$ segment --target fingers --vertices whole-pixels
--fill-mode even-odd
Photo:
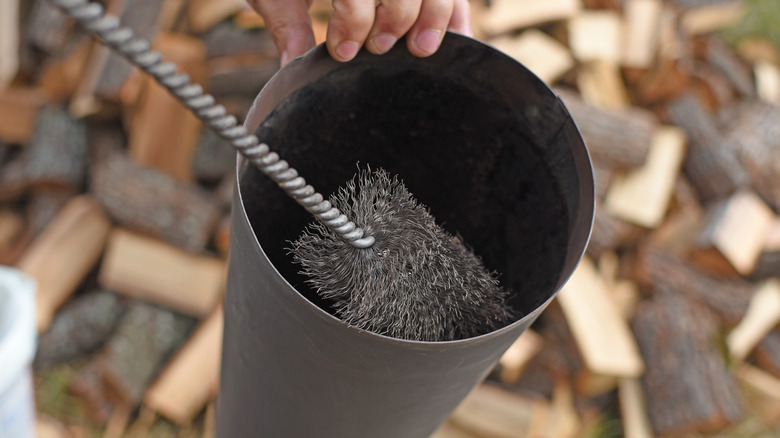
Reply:
[[[375,18],[376,6],[375,0],[333,0],[333,11],[328,25],[327,36],[327,47],[332,57],[339,61],[349,61],[356,55],[368,36]]]
[[[308,8],[310,1],[304,0],[250,0],[251,5],[263,16],[268,30],[280,54],[282,66],[294,58],[301,55],[315,45]]]
[[[410,52],[415,56],[424,57],[433,54],[439,47],[450,22],[454,8],[454,0],[423,0],[417,20],[408,33],[407,46]]]
[[[382,0],[379,6],[376,7],[375,19],[367,40],[366,45],[367,49],[373,53],[380,54],[387,52],[392,48],[398,39],[410,29],[417,19],[420,11],[423,0]]]
[[[471,23],[471,9],[468,0],[454,0],[453,12],[448,26],[448,30],[471,37],[473,37],[473,31]]]

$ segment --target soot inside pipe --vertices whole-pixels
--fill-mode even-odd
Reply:
[[[389,68],[370,68],[335,71],[287,97],[258,128],[257,135],[290,162],[324,195],[335,192],[358,173],[358,165],[382,168],[401,179],[416,199],[428,207],[440,226],[463,241],[481,259],[487,269],[496,272],[503,288],[510,291],[508,301],[517,319],[547,299],[560,276],[566,254],[569,213],[562,197],[557,164],[540,140],[530,136],[519,113],[505,104],[500,95],[454,74],[399,63]],[[306,282],[286,250],[313,219],[253,167],[244,172],[241,185],[247,213],[260,243],[272,263],[295,288],[315,304],[335,315],[334,304],[318,295]]]

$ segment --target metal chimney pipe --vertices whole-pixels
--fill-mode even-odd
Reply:
[[[333,192],[357,171],[356,163],[383,168],[399,176],[444,227],[470,245],[490,269],[500,272],[502,284],[513,291],[512,305],[524,315],[506,327],[478,337],[446,342],[419,342],[396,339],[356,329],[337,319],[298,275],[285,249],[311,218],[255,169],[239,159],[233,209],[220,392],[217,404],[218,437],[429,437],[466,395],[487,375],[503,353],[546,307],[574,270],[587,244],[594,214],[593,174],[586,146],[563,103],[546,85],[522,65],[492,48],[467,37],[448,33],[439,51],[429,58],[412,57],[401,42],[389,53],[378,57],[364,51],[346,65],[332,60],[322,45],[284,67],[260,92],[244,124],[298,167],[324,193]]]

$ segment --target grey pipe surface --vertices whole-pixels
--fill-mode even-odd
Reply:
[[[272,190],[256,170],[239,161],[233,206],[220,392],[217,404],[217,432],[219,437],[428,437],[493,367],[504,352],[541,313],[574,270],[586,246],[593,220],[594,199],[592,170],[585,145],[565,107],[550,89],[520,64],[489,47],[465,37],[448,35],[438,53],[429,58],[413,58],[399,42],[398,48],[381,57],[362,52],[351,64],[333,62],[322,45],[282,69],[261,91],[245,125],[263,135],[282,135],[276,142],[286,155],[300,152],[294,161],[317,180],[320,167],[346,175],[356,170],[355,161],[392,169],[409,183],[410,190],[445,224],[454,228],[514,290],[523,317],[503,328],[478,337],[446,342],[420,342],[396,339],[356,329],[335,318],[306,288],[285,254],[285,242],[294,239],[308,219],[296,216],[296,210]],[[317,109],[318,99],[285,111],[290,99],[315,96],[306,90],[324,81],[327,89],[336,82],[334,102],[344,101],[350,107],[349,92],[375,73],[400,68],[389,78],[416,78],[416,71],[424,71],[415,85],[430,75],[432,87],[451,79],[459,85],[463,77],[478,84],[476,94],[499,106],[506,106],[524,139],[524,144],[489,143],[466,146],[451,145],[426,152],[427,144],[399,143],[396,152],[375,146],[342,147],[318,140],[351,127],[327,119],[341,110],[330,107],[322,120],[306,111]],[[542,166],[547,178],[530,178],[531,192],[503,203],[499,199],[515,197],[514,181]],[[314,142],[306,147],[283,142],[285,131],[307,134],[312,129]],[[294,121],[288,127],[279,118],[303,110],[306,127]],[[495,167],[483,181],[479,168],[485,159]],[[328,181],[324,177],[316,185],[333,189],[347,179]],[[523,210],[527,197],[544,208],[536,212]],[[527,215],[538,235],[521,232]],[[533,198],[554,183],[556,196]],[[390,120],[401,113],[389,110],[375,117]],[[472,205],[483,205],[481,214],[468,218]],[[355,108],[351,117],[359,119],[364,109]],[[521,167],[500,170],[509,161]],[[533,166],[527,161],[531,156],[540,158]],[[534,252],[521,253],[533,244]],[[381,136],[396,135],[382,130]],[[380,128],[371,125],[366,133]]]

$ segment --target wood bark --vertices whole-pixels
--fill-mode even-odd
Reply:
[[[251,53],[264,55],[268,57],[278,57],[277,52],[269,33],[264,29],[247,30],[239,27],[228,21],[226,21],[213,26],[210,30],[203,34],[202,39],[206,46],[207,54],[207,59],[235,55],[241,53]]]
[[[54,187],[81,188],[85,177],[87,165],[87,141],[86,126],[83,121],[74,119],[63,109],[51,106],[43,109],[39,114],[34,131],[28,147],[24,151],[25,168],[24,175],[29,184],[38,187]]]
[[[112,292],[105,290],[98,290],[78,296],[63,307],[56,315],[48,332],[39,337],[37,352],[34,363],[36,369],[44,369],[91,353],[98,350],[116,329],[127,306],[126,299]]]
[[[62,48],[66,41],[70,28],[70,24],[66,15],[46,0],[35,0],[26,23],[25,30],[25,41],[26,45],[49,54],[53,53]]]
[[[98,358],[100,376],[110,393],[129,406],[138,406],[147,387],[156,376],[162,366],[186,339],[195,325],[196,320],[141,301],[131,304],[115,333],[105,346]]]
[[[219,100],[229,97],[241,97],[252,100],[259,92],[265,84],[278,71],[279,62],[277,58],[252,53],[221,57],[209,60],[208,65],[210,73],[209,84],[211,93]]]
[[[596,258],[604,252],[616,249],[622,245],[632,241],[639,227],[617,218],[610,214],[601,202],[597,202],[592,233],[587,250],[588,254]]]
[[[701,302],[712,310],[729,325],[734,325],[740,321],[747,310],[753,289],[752,285],[740,279],[725,279],[712,276],[690,265],[683,257],[652,248],[647,248],[641,253],[638,266],[638,274],[645,283],[650,285],[661,286]]]
[[[733,376],[727,369],[721,354],[712,343],[717,331],[716,319],[709,311],[676,290],[660,284],[651,299],[641,304],[633,324],[637,340],[648,367],[642,380],[648,403],[648,414],[654,430],[659,435],[715,431],[739,421],[743,417],[738,387]]]
[[[707,38],[707,48],[705,60],[710,65],[722,73],[743,98],[751,99],[756,96],[756,90],[751,70],[745,64],[722,40],[714,37]]]
[[[227,141],[217,136],[214,132],[209,129],[203,129],[200,134],[200,138],[194,155],[193,164],[193,174],[198,181],[214,184],[220,181],[230,173],[235,172],[236,162],[236,151]]]
[[[150,40],[157,32],[157,19],[163,4],[165,0],[112,0],[109,7],[119,18],[123,25],[133,30],[136,36]],[[116,99],[120,88],[134,68],[120,55],[109,52],[104,63],[100,68],[100,73],[93,91],[97,96],[106,99]]]
[[[222,308],[220,307],[201,323],[187,342],[167,365],[144,395],[144,405],[173,421],[182,425],[190,424],[195,416],[216,394],[219,384],[220,361],[224,319]]]
[[[90,190],[114,220],[125,227],[160,238],[182,248],[195,252],[199,252],[204,249],[220,216],[220,211],[205,191],[194,185],[180,182],[155,169],[147,168],[134,163],[120,153],[105,151],[93,166]]]
[[[705,112],[700,102],[691,96],[685,96],[671,103],[668,108],[672,122],[684,129],[689,137],[689,143],[688,154],[684,164],[684,170],[689,180],[704,200],[718,200],[727,197],[737,189],[748,184],[749,180],[747,174],[736,156],[738,148],[736,143],[725,138],[721,135],[713,118]]]
[[[108,47],[99,44],[94,46],[89,58],[87,65],[71,102],[70,111],[78,117],[82,117],[99,113],[104,110],[103,102],[119,102],[121,88],[134,70],[128,62],[120,56],[110,51]],[[157,31],[157,20],[164,0],[110,0],[107,5],[107,12],[118,17],[123,25],[132,29],[135,35],[148,40],[152,38]]]
[[[653,116],[645,111],[634,109],[626,111],[612,111],[601,109],[586,103],[574,94],[566,90],[555,89],[562,98],[580,129],[594,161],[610,168],[628,168],[640,166],[644,163],[650,147],[657,124]]]
[[[780,122],[780,108],[774,105],[756,100],[741,103],[723,111],[721,118],[726,120],[721,129],[736,146],[737,155],[750,177],[752,185],[765,201],[777,211],[780,210]]]

